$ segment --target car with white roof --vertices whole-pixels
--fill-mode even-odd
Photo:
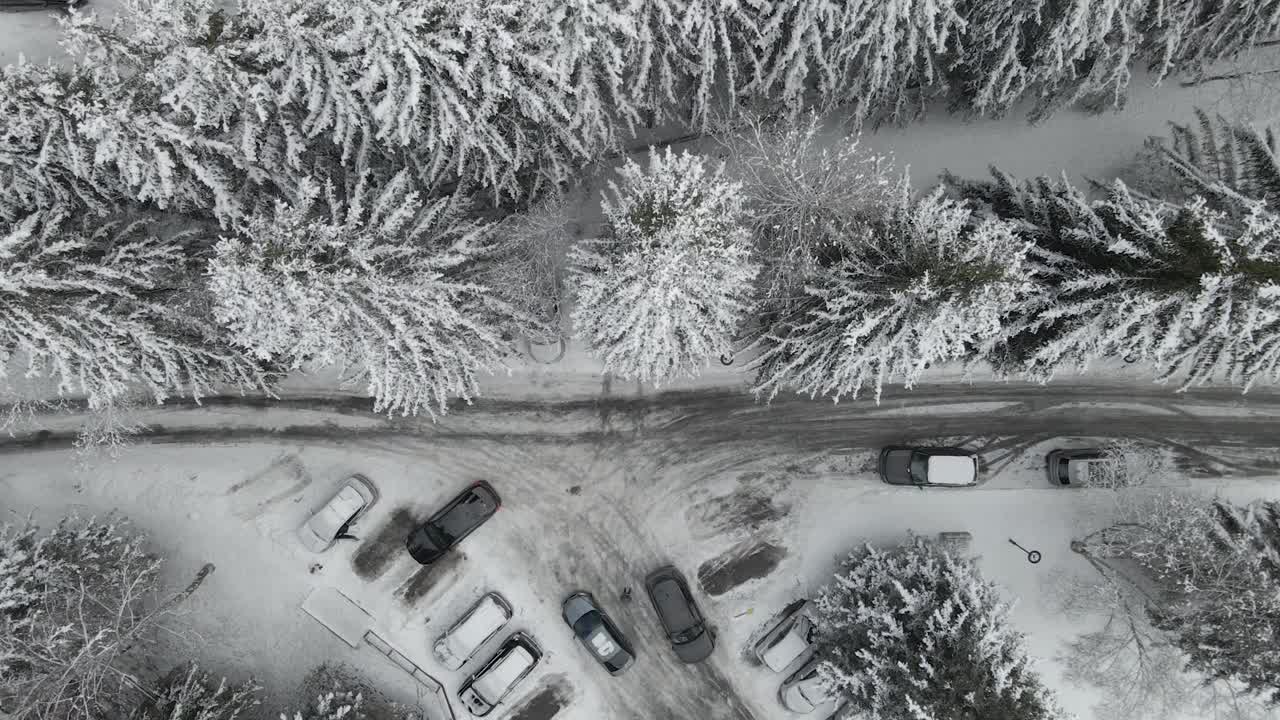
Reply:
[[[814,654],[815,646],[816,628],[808,613],[809,603],[805,601],[798,604],[788,612],[782,620],[755,645],[754,652],[759,661],[774,672],[783,672],[803,659],[807,660]]]
[[[636,655],[628,639],[588,592],[580,591],[570,595],[562,604],[562,617],[579,641],[610,674],[616,676],[622,673],[635,662]]]
[[[505,699],[536,666],[542,657],[542,651],[534,641],[523,633],[518,632],[508,638],[489,661],[463,683],[458,692],[459,699],[471,714],[478,717],[486,716]]]
[[[441,664],[451,670],[456,670],[461,667],[506,625],[512,616],[511,607],[501,595],[495,592],[490,592],[484,596],[474,605],[443,635],[437,640],[433,647],[434,654]]]
[[[337,538],[351,526],[376,503],[378,496],[377,490],[368,479],[361,475],[353,475],[346,479],[338,491],[298,529],[297,534],[302,545],[312,552],[323,552],[333,545]]]
[[[881,451],[879,461],[879,472],[883,481],[889,484],[922,487],[970,487],[976,485],[979,477],[979,457],[973,452],[962,448],[941,446],[888,446]]]

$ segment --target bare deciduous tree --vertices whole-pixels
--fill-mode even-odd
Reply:
[[[145,551],[145,538],[131,531],[126,523],[117,518],[83,521],[73,516],[63,520],[53,531],[41,538],[33,525],[0,527],[0,587],[9,589],[0,605],[0,709],[14,720],[56,720],[100,717],[135,705],[138,694],[147,695],[145,683],[126,669],[126,657],[140,653],[149,645],[179,605],[193,594],[214,569],[210,563],[201,568],[189,585],[179,592],[166,592],[159,577],[161,560]]]

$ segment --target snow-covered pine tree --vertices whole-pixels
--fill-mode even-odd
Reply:
[[[1174,73],[1195,73],[1216,62],[1233,59],[1265,43],[1274,41],[1280,32],[1280,0],[1175,0],[1150,6],[1141,34],[1143,59],[1155,77],[1162,78]]]
[[[816,600],[820,674],[832,690],[850,697],[868,720],[961,720],[967,718],[999,718],[1003,720],[1050,720],[1064,716],[1051,692],[1040,682],[1024,649],[1023,636],[1011,627],[1009,607],[993,584],[982,579],[972,561],[950,556],[941,547],[918,538],[911,543],[888,551],[869,546],[851,554]]]
[[[1274,131],[1270,128],[1261,129],[1228,121],[1220,116],[1211,117],[1201,109],[1196,109],[1196,123],[1183,125],[1172,122],[1171,140],[1153,139],[1148,144],[1181,182],[1189,195],[1202,195],[1219,209],[1238,212],[1246,206],[1245,199],[1264,201],[1273,207],[1280,203],[1280,163]]]
[[[1080,102],[1098,109],[1122,105],[1134,66],[1146,67],[1158,81],[1174,73],[1194,72],[1213,62],[1234,57],[1280,33],[1280,4],[1273,0],[1222,3],[1215,0],[1176,0],[1151,4],[1145,0],[1072,0],[1065,2],[1034,0],[1012,3],[995,3],[984,0],[961,0],[958,11],[967,23],[951,68],[955,83],[952,106],[982,114],[1003,114],[1025,97],[1037,98],[1030,117],[1035,122],[1063,107]]]
[[[880,213],[901,199],[906,177],[896,177],[890,161],[863,148],[857,137],[832,143],[820,135],[820,121],[815,113],[806,118],[770,123],[758,118],[742,124],[741,128],[719,139],[728,151],[730,176],[741,182],[748,223],[767,265],[761,308],[766,315],[789,313],[804,297],[804,287],[819,269],[818,262],[828,248],[851,225],[868,213]]]
[[[805,302],[789,317],[780,318],[762,337],[755,392],[771,398],[785,388],[812,396],[855,397],[870,385],[878,402],[884,383],[900,382],[909,389],[927,369],[941,363],[978,357],[1005,338],[1004,318],[1019,306],[1032,286],[1032,270],[1026,261],[1027,243],[1016,235],[1013,224],[997,219],[980,219],[965,206],[947,198],[939,190],[915,203],[905,197],[881,215],[851,226],[831,244],[820,263],[827,268],[810,281]]]
[[[570,252],[571,273],[576,282],[575,326],[590,351],[604,359],[605,369],[619,377],[657,383],[675,377],[695,375],[717,355],[732,353],[734,339],[751,305],[752,285],[759,268],[751,259],[750,236],[744,225],[740,186],[724,177],[723,166],[686,151],[677,155],[669,149],[650,152],[647,169],[630,160],[619,170],[621,184],[612,183],[602,203],[608,224],[606,237],[580,244]]]
[[[55,202],[81,202],[102,213],[110,202],[127,198],[182,212],[211,208],[220,216],[235,215],[244,173],[234,147],[218,138],[199,135],[160,112],[158,89],[144,80],[133,77],[121,78],[84,62],[67,69],[25,63],[0,69],[0,110],[9,118],[0,133],[0,212],[12,219],[21,208],[46,207]]]
[[[1010,324],[1010,340],[995,356],[997,365],[1044,381],[1066,366],[1083,370],[1096,359],[1109,356],[1150,363],[1161,381],[1177,381],[1183,388],[1218,378],[1249,387],[1257,378],[1280,378],[1280,218],[1262,203],[1249,201],[1246,214],[1238,220],[1213,210],[1200,200],[1180,206],[1134,197],[1120,180],[1110,187],[1106,198],[1092,203],[1070,184],[1043,178],[1020,185],[997,171],[995,183],[963,182],[955,185],[962,195],[984,202],[999,216],[1019,223],[1019,232],[1034,243],[1033,256],[1043,289],[1027,298]]]
[[[982,0],[962,0],[961,14],[968,22],[953,71],[961,80],[953,99],[953,106],[963,106],[982,114],[1002,114],[1027,95],[1037,97],[1030,119],[1041,120],[1056,110],[1082,101],[1099,108],[1122,105],[1133,67],[1141,50],[1142,32],[1151,4],[1145,0],[1072,0],[1062,3],[1038,0],[1016,3],[989,3]]]
[[[503,334],[521,319],[485,287],[467,281],[465,272],[492,244],[493,226],[466,218],[465,202],[455,197],[422,202],[404,170],[382,186],[362,180],[341,199],[326,191],[330,216],[315,209],[320,187],[303,187],[303,201],[294,207],[281,202],[273,212],[252,217],[238,227],[236,235],[219,240],[207,271],[215,318],[226,327],[232,341],[259,357],[296,369],[306,364],[342,366],[351,370],[353,380],[365,382],[379,412],[443,414],[450,398],[470,399],[477,391],[477,374],[500,364],[507,351]]]
[[[84,33],[97,55],[117,57],[134,66],[155,67],[164,102],[177,121],[227,135],[255,176],[278,172],[283,160],[294,174],[331,155],[355,172],[410,166],[427,187],[467,181],[517,195],[540,177],[560,182],[614,141],[617,128],[638,118],[625,87],[624,41],[634,34],[629,17],[609,3],[564,0],[560,2],[408,0],[250,0],[230,14],[212,0],[129,0],[114,33]]]
[[[758,58],[753,50],[759,37],[759,9],[768,5],[748,0],[631,0],[628,12],[634,18],[635,37],[626,49],[626,57],[631,65],[630,82],[639,105],[660,118],[669,113],[685,119],[704,130],[717,113],[731,115],[736,112],[741,93],[759,78]]]
[[[184,273],[185,261],[180,243],[158,239],[144,220],[108,220],[84,216],[72,217],[73,210],[59,208],[31,213],[15,223],[0,223],[0,380],[12,360],[25,363],[28,374],[54,379],[58,395],[85,396],[91,409],[103,410],[135,392],[146,392],[158,403],[175,394],[199,397],[225,386],[243,389],[265,389],[265,377],[257,362],[225,344],[206,315],[206,303]]]
[[[846,107],[854,124],[873,116],[905,121],[921,113],[928,100],[946,90],[946,57],[966,24],[958,10],[958,0],[906,0],[899,2],[864,0],[837,3],[808,0],[783,0],[767,5],[759,22],[761,37],[758,42],[762,78],[750,88],[757,97],[796,110],[812,104],[825,109]]]
[[[257,694],[262,688],[251,680],[239,686],[229,684],[225,678],[216,681],[194,663],[173,669],[135,713],[130,716],[130,720],[235,720],[253,713],[253,709],[260,704]]]

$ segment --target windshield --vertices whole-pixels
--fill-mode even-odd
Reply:
[[[927,466],[928,460],[927,456],[921,453],[913,453],[911,458],[910,473],[912,481],[918,483],[923,483],[927,482]]]

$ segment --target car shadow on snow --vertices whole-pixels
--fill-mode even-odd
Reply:
[[[554,676],[544,687],[514,710],[507,720],[550,720],[563,708],[567,706],[570,698],[570,689],[562,676]]]
[[[774,571],[787,554],[786,549],[767,542],[743,542],[734,546],[724,553],[701,564],[697,573],[699,583],[705,592],[712,597],[717,597],[749,581],[766,577]]]
[[[410,531],[425,520],[407,507],[398,507],[393,509],[385,523],[374,533],[365,539],[353,556],[351,562],[354,570],[359,577],[367,581],[374,580],[383,574],[398,556],[406,554],[405,543]]]
[[[404,582],[397,588],[396,593],[405,605],[412,605],[424,597],[434,589],[445,585],[444,581],[454,576],[465,555],[454,548],[437,562],[419,568]]]

